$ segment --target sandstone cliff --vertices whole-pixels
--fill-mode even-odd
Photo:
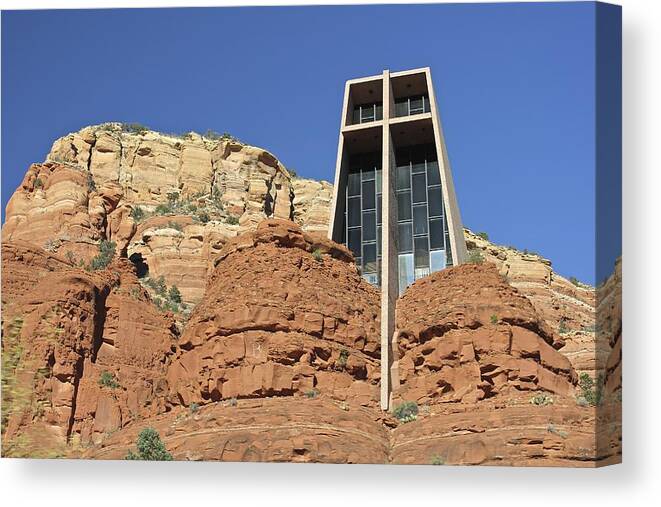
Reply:
[[[228,136],[207,138],[194,133],[178,136],[162,134],[138,127],[109,123],[85,128],[55,141],[44,163],[32,165],[7,205],[6,220],[2,230],[3,241],[25,240],[79,263],[87,263],[96,253],[101,240],[115,241],[119,252],[138,256],[149,269],[149,277],[156,279],[163,277],[168,286],[177,285],[187,303],[197,303],[203,296],[206,277],[212,268],[211,262],[228,238],[255,227],[263,218],[276,217],[294,220],[308,230],[326,230],[332,185],[327,183],[291,177],[286,168],[268,151],[244,144]]]

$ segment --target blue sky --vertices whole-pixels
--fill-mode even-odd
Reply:
[[[332,181],[344,80],[355,77],[430,65],[462,215],[467,228],[488,232],[493,241],[536,251],[552,260],[559,273],[593,283],[595,279],[595,17],[592,3],[556,4],[473,4],[207,9],[21,11],[2,13],[2,208],[20,182],[29,164],[43,160],[54,139],[87,125],[110,121],[140,122],[162,132],[227,131],[246,142],[266,148],[302,176]]]

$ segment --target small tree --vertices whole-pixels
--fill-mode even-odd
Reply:
[[[573,276],[569,279],[572,284],[578,287],[579,286],[581,285],[580,281],[575,277]]]
[[[484,240],[488,241],[489,239],[488,233],[484,232],[479,232],[478,231],[477,236],[483,239]]]
[[[97,270],[104,269],[109,265],[115,255],[116,243],[111,241],[102,240],[99,245],[98,249],[99,251],[98,255],[93,258],[90,263],[89,269],[93,271]]]
[[[168,292],[168,297],[172,302],[177,303],[177,304],[182,302],[182,297],[177,285],[172,285]]]
[[[130,450],[125,459],[130,460],[172,461],[173,459],[172,455],[168,452],[157,431],[153,428],[145,428],[139,433],[136,448],[137,446],[137,454]]]

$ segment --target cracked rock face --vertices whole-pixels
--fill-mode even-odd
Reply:
[[[31,165],[19,188],[9,201],[2,233],[4,241],[26,240],[57,254],[86,263],[96,254],[100,240],[116,241],[118,252],[130,255],[138,253],[149,268],[149,275],[155,278],[163,276],[168,285],[177,285],[187,303],[196,304],[202,297],[207,276],[211,271],[213,259],[227,240],[244,231],[253,229],[266,217],[293,219],[307,230],[326,231],[332,186],[325,182],[291,178],[285,167],[271,154],[263,149],[243,144],[230,138],[211,140],[193,133],[183,136],[172,136],[150,131],[124,132],[120,124],[113,123],[85,128],[55,141],[44,163]],[[134,218],[136,207],[147,216],[139,220]],[[172,222],[180,224],[182,231],[167,226]]]
[[[256,230],[229,241],[219,255],[204,298],[193,312],[180,342],[181,353],[177,355],[168,371],[168,380],[172,396],[186,405],[238,398],[277,396],[309,396],[311,392],[319,391],[334,399],[372,407],[378,402],[379,363],[379,292],[359,276],[349,250],[318,235],[306,233],[290,221],[268,220],[261,223]]]

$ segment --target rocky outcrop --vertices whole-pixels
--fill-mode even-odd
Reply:
[[[106,270],[92,273],[85,272],[45,252],[39,252],[30,245],[3,244],[3,297],[6,301],[3,313],[3,403],[3,454],[16,456],[25,454],[43,456],[76,442],[95,442],[139,417],[153,415],[165,410],[165,405],[156,395],[159,389],[164,389],[165,368],[175,340],[174,320],[156,310],[141,287],[128,260],[118,261]],[[21,269],[28,261],[31,272],[29,276]]]
[[[493,263],[469,264],[447,269],[415,282],[399,300],[397,309],[398,361],[394,366],[401,385],[394,391],[395,403],[415,401],[421,408],[419,418],[392,430],[390,459],[397,463],[441,462],[449,464],[532,465],[592,466],[596,463],[618,462],[621,451],[618,429],[620,423],[611,416],[619,409],[616,401],[608,400],[598,407],[577,404],[580,393],[577,375],[569,360],[562,353],[563,341],[540,316],[528,299],[508,283]]]
[[[210,279],[205,297],[192,314],[180,341],[181,350],[167,372],[172,397],[187,405],[239,398],[279,396],[314,396],[318,393],[357,405],[374,405],[378,399],[379,365],[379,293],[359,276],[348,249],[319,236],[306,233],[291,222],[268,219],[255,230],[228,241],[216,261],[217,267]]]
[[[228,136],[208,138],[192,133],[180,136],[162,134],[135,126],[110,123],[85,128],[55,141],[44,163],[31,165],[21,185],[10,199],[2,232],[4,241],[27,241],[79,263],[87,264],[96,253],[101,240],[115,241],[118,251],[128,255],[139,254],[154,278],[164,277],[168,286],[177,285],[187,303],[197,303],[202,297],[211,262],[226,240],[254,227],[266,217],[294,219],[306,229],[317,231],[326,229],[331,188],[328,183],[296,178],[292,180],[286,168],[268,151],[239,142]],[[185,225],[181,231],[167,226],[173,223]]]
[[[484,238],[466,229],[465,233],[468,249],[480,252],[485,261],[495,264],[500,274],[504,276],[510,284],[529,299],[542,319],[547,322],[556,333],[560,333],[565,344],[562,350],[564,355],[569,358],[576,370],[589,373],[594,376],[599,364],[603,364],[610,350],[607,340],[603,341],[595,334],[596,306],[596,296],[594,287],[564,278],[553,270],[551,262],[535,253],[494,244]]]
[[[472,402],[508,394],[508,390],[529,391],[539,390],[569,396],[573,394],[577,376],[568,359],[557,351],[563,344],[559,337],[539,318],[531,303],[499,275],[494,264],[464,265],[438,272],[413,284],[399,300],[397,310],[398,375],[401,382],[396,396],[421,403]]]

